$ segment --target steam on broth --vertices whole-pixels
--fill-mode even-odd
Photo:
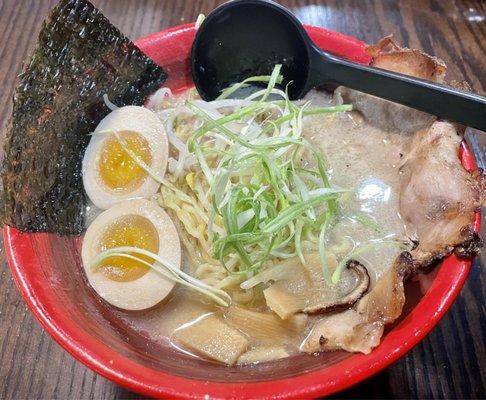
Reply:
[[[153,95],[143,112],[149,113],[139,129],[132,109],[117,108],[100,124],[86,153],[91,163],[85,163],[85,188],[98,207],[108,208],[89,225],[83,244],[83,261],[91,284],[104,299],[120,308],[140,310],[122,317],[135,329],[148,334],[151,340],[171,345],[186,353],[230,365],[265,362],[304,352],[341,349],[367,353],[378,344],[385,324],[399,316],[403,302],[403,252],[413,248],[400,212],[400,169],[413,137],[389,131],[369,122],[350,105],[343,103],[339,90],[333,95],[319,91],[311,92],[303,101],[291,102],[284,91],[277,89],[279,70],[278,65],[270,77],[259,77],[267,86],[241,100],[229,98],[233,92],[245,86],[245,82],[229,88],[214,102],[205,102],[195,97],[193,89],[176,97],[166,87]],[[120,177],[137,176],[137,185],[121,182],[123,187],[103,187],[103,165],[109,165],[110,182],[120,182]],[[163,146],[139,149],[133,144],[150,142],[165,133],[169,146],[168,156]],[[136,228],[116,231],[120,218],[138,220]],[[150,245],[155,239],[134,237],[137,232],[160,232],[156,248]],[[124,265],[121,276],[136,276],[130,279],[115,277],[124,260],[139,272],[129,275]],[[128,141],[125,130],[139,136],[138,143]],[[165,282],[157,291],[150,273]],[[116,150],[107,151],[108,143],[116,143]],[[99,218],[112,222],[102,228]],[[110,275],[116,283],[105,284]],[[106,154],[112,154],[115,160],[106,160]],[[142,196],[147,200],[126,200]],[[140,222],[144,218],[150,228]]]

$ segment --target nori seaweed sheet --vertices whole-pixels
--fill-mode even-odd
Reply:
[[[82,183],[81,164],[85,149],[89,140],[89,134],[109,111],[103,101],[104,93],[117,105],[142,105],[147,95],[159,88],[166,78],[165,72],[147,57],[91,4],[85,0],[62,0],[54,9],[43,25],[36,48],[19,78],[13,101],[13,115],[7,135],[2,175],[4,188],[4,222],[22,231],[35,232],[49,232],[61,234],[79,234],[83,229],[83,214],[86,201]]]

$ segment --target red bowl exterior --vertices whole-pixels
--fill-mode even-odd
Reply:
[[[212,398],[259,398],[270,399],[305,398],[328,395],[344,389],[373,375],[401,357],[423,339],[444,315],[458,295],[468,275],[472,260],[461,260],[453,255],[445,259],[427,292],[409,314],[384,336],[380,345],[369,355],[355,354],[330,366],[293,376],[255,382],[213,381],[192,379],[171,374],[137,362],[112,348],[108,342],[79,329],[80,323],[90,324],[89,315],[84,315],[85,321],[74,319],[72,312],[51,288],[48,275],[39,259],[39,250],[34,249],[33,236],[49,245],[46,234],[30,234],[5,226],[3,230],[7,259],[15,281],[26,303],[43,326],[60,345],[85,365],[109,379],[129,389],[150,397],[201,398],[208,395]],[[193,23],[169,29],[137,40],[137,45],[148,55],[167,70],[169,77],[167,85],[177,92],[191,86],[188,58],[195,31]],[[364,51],[365,44],[359,40],[314,26],[305,27],[318,46],[360,63],[369,63],[369,57]],[[464,143],[459,154],[465,168],[469,170],[475,169],[474,158]],[[480,213],[476,217],[475,230],[480,231]]]

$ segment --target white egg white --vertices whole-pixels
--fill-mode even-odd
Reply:
[[[94,257],[98,255],[100,251],[99,247],[106,229],[122,217],[128,215],[135,215],[144,217],[151,221],[157,231],[159,240],[159,255],[180,269],[181,262],[181,247],[176,227],[166,212],[153,201],[142,199],[135,199],[122,202],[103,212],[91,223],[84,237],[82,247],[82,261],[89,283],[98,294],[107,302],[121,309],[130,310],[141,310],[149,308],[157,304],[169,295],[175,284],[152,269],[136,280],[125,282],[113,281],[100,271],[92,268],[90,264]]]
[[[168,155],[168,141],[166,132],[162,123],[155,113],[144,107],[136,106],[125,106],[111,112],[98,124],[85,152],[82,165],[83,183],[85,191],[92,202],[101,209],[107,209],[115,204],[127,199],[149,197],[158,191],[159,183],[149,175],[146,176],[141,186],[131,192],[115,190],[104,185],[99,175],[98,167],[105,141],[113,137],[114,133],[109,132],[133,131],[144,137],[149,144],[152,157],[152,161],[150,167],[158,176],[163,177],[166,171]]]

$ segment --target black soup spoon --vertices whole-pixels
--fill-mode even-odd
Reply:
[[[219,6],[205,18],[198,30],[193,44],[191,64],[193,80],[199,93],[204,100],[214,100],[226,86],[252,76],[270,74],[275,64],[282,64],[283,85],[292,82],[289,86],[289,94],[292,99],[302,98],[310,89],[325,84],[334,86],[342,85],[426,112],[444,119],[455,121],[486,131],[486,97],[450,88],[442,85],[400,74],[351,62],[321,50],[311,40],[300,22],[290,11],[271,1],[261,0],[234,0]]]

